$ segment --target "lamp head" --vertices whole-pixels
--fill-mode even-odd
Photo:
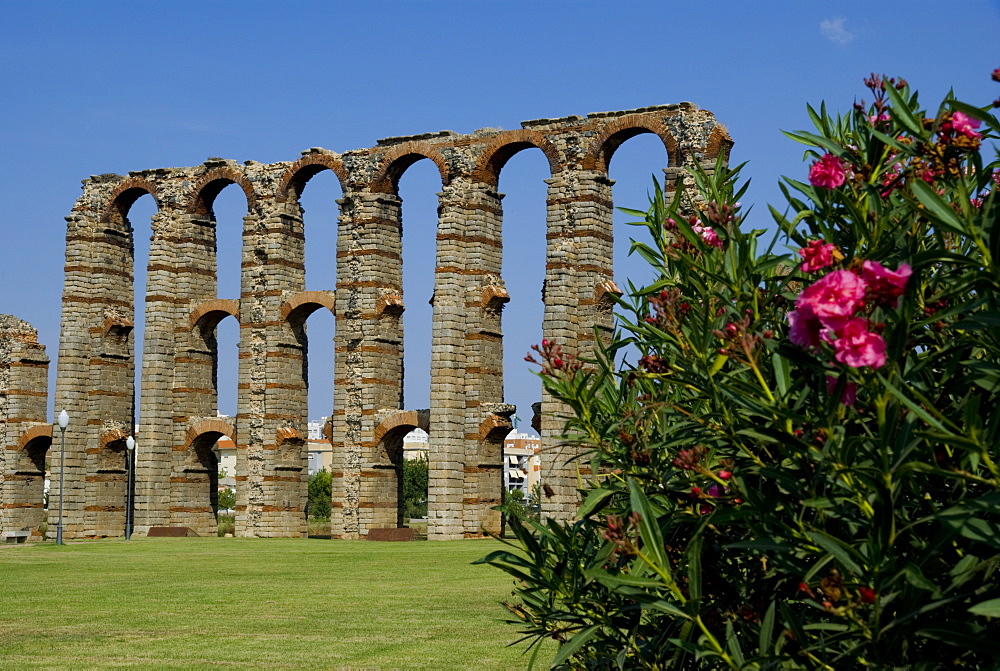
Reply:
[[[127,450],[131,453],[135,449],[136,443],[134,437],[130,435],[126,440],[126,446]]]
[[[65,431],[69,423],[69,416],[66,410],[64,409],[58,414],[58,424],[61,430]]]

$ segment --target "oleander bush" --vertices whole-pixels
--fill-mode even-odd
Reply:
[[[693,171],[671,203],[657,190],[642,221],[652,240],[632,248],[655,268],[659,278],[620,301],[618,333],[592,360],[581,360],[546,340],[537,349],[544,388],[568,409],[564,441],[585,448],[583,501],[573,522],[530,522],[511,515],[512,547],[483,558],[518,579],[510,619],[533,646],[548,637],[559,641],[556,668],[993,668],[1000,656],[1000,406],[1000,202],[995,148],[1000,126],[992,111],[949,98],[926,111],[906,82],[875,75],[865,81],[873,99],[840,116],[809,107],[816,131],[787,133],[807,148],[808,178],[784,180],[786,210],[771,209],[783,242],[766,244],[764,230],[745,230],[740,167]],[[614,363],[626,348],[640,352],[634,365]]]

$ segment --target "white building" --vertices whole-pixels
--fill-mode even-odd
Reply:
[[[531,493],[532,489],[540,480],[540,459],[541,441],[539,436],[518,431],[515,429],[506,436],[504,443],[504,486],[506,491],[517,489],[523,491],[526,496]]]

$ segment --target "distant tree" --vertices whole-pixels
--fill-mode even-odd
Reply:
[[[218,510],[232,510],[236,504],[236,495],[235,490],[229,488],[225,488],[219,491],[218,500]]]
[[[308,488],[309,499],[308,504],[308,513],[310,518],[328,520],[331,514],[332,480],[332,475],[323,468],[310,477]]]
[[[428,477],[428,463],[425,457],[417,459],[404,459],[402,467],[403,475],[403,496],[404,516],[408,518],[416,518],[425,517],[427,513]]]

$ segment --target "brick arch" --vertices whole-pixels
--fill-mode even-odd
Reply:
[[[157,209],[161,210],[161,197],[156,183],[143,177],[131,176],[122,180],[111,193],[102,209],[101,222],[123,224],[127,219],[127,213],[135,202],[144,195],[151,195],[156,203]]]
[[[213,328],[227,316],[232,316],[240,322],[240,310],[239,301],[232,299],[209,299],[199,304],[192,310],[189,321],[190,327],[194,328],[200,324],[204,324]]]
[[[500,172],[506,163],[516,154],[525,149],[536,148],[542,151],[548,162],[551,176],[563,170],[564,162],[555,146],[541,133],[524,129],[505,132],[488,145],[478,160],[472,174],[473,181],[491,185],[495,187],[498,183]]]
[[[410,411],[401,411],[394,414],[384,420],[375,428],[373,436],[375,444],[379,444],[389,433],[401,428],[407,428],[411,429],[418,428],[430,433],[429,420],[428,413],[412,410]]]
[[[99,440],[99,446],[101,450],[106,449],[110,443],[121,441],[125,440],[130,434],[121,429],[110,429],[102,433]]]
[[[661,120],[647,115],[629,114],[615,119],[607,124],[593,141],[583,159],[582,167],[587,170],[598,170],[607,172],[610,161],[614,153],[625,141],[640,134],[651,133],[659,137],[663,143],[668,157],[668,163],[677,162],[678,150],[677,142],[668,128]]]
[[[330,170],[337,176],[342,192],[349,179],[347,171],[340,157],[322,153],[311,153],[302,157],[286,169],[279,180],[275,196],[276,202],[286,202],[290,197],[294,200],[298,200],[307,182],[314,176],[324,170]]]
[[[372,182],[371,191],[378,193],[398,193],[398,182],[405,170],[418,161],[425,158],[431,160],[438,168],[443,185],[449,184],[451,180],[451,171],[446,159],[438,149],[426,142],[412,141],[395,146],[384,155],[376,176]]]
[[[218,434],[214,440],[223,435],[230,437],[236,443],[236,432],[234,427],[230,423],[218,418],[200,420],[193,425],[186,431],[186,447],[190,448],[200,437],[212,434]]]
[[[500,436],[501,440],[513,429],[512,425],[509,419],[495,415],[490,415],[480,423],[479,432],[479,441],[485,441],[489,438],[497,438],[498,431],[503,434]]]
[[[191,189],[191,197],[186,211],[193,213],[207,215],[212,214],[212,203],[224,187],[231,183],[237,184],[243,191],[247,199],[248,212],[252,212],[256,205],[257,197],[252,184],[242,172],[231,167],[225,166],[210,169],[201,176],[193,185]]]
[[[294,294],[282,305],[280,313],[282,320],[290,321],[301,319],[303,321],[317,309],[326,308],[335,314],[335,299],[331,291],[305,291]]]
[[[43,425],[36,425],[29,428],[20,435],[17,442],[17,448],[22,449],[27,447],[29,443],[38,439],[47,439],[50,444],[53,437],[53,428],[51,424],[45,424]]]

